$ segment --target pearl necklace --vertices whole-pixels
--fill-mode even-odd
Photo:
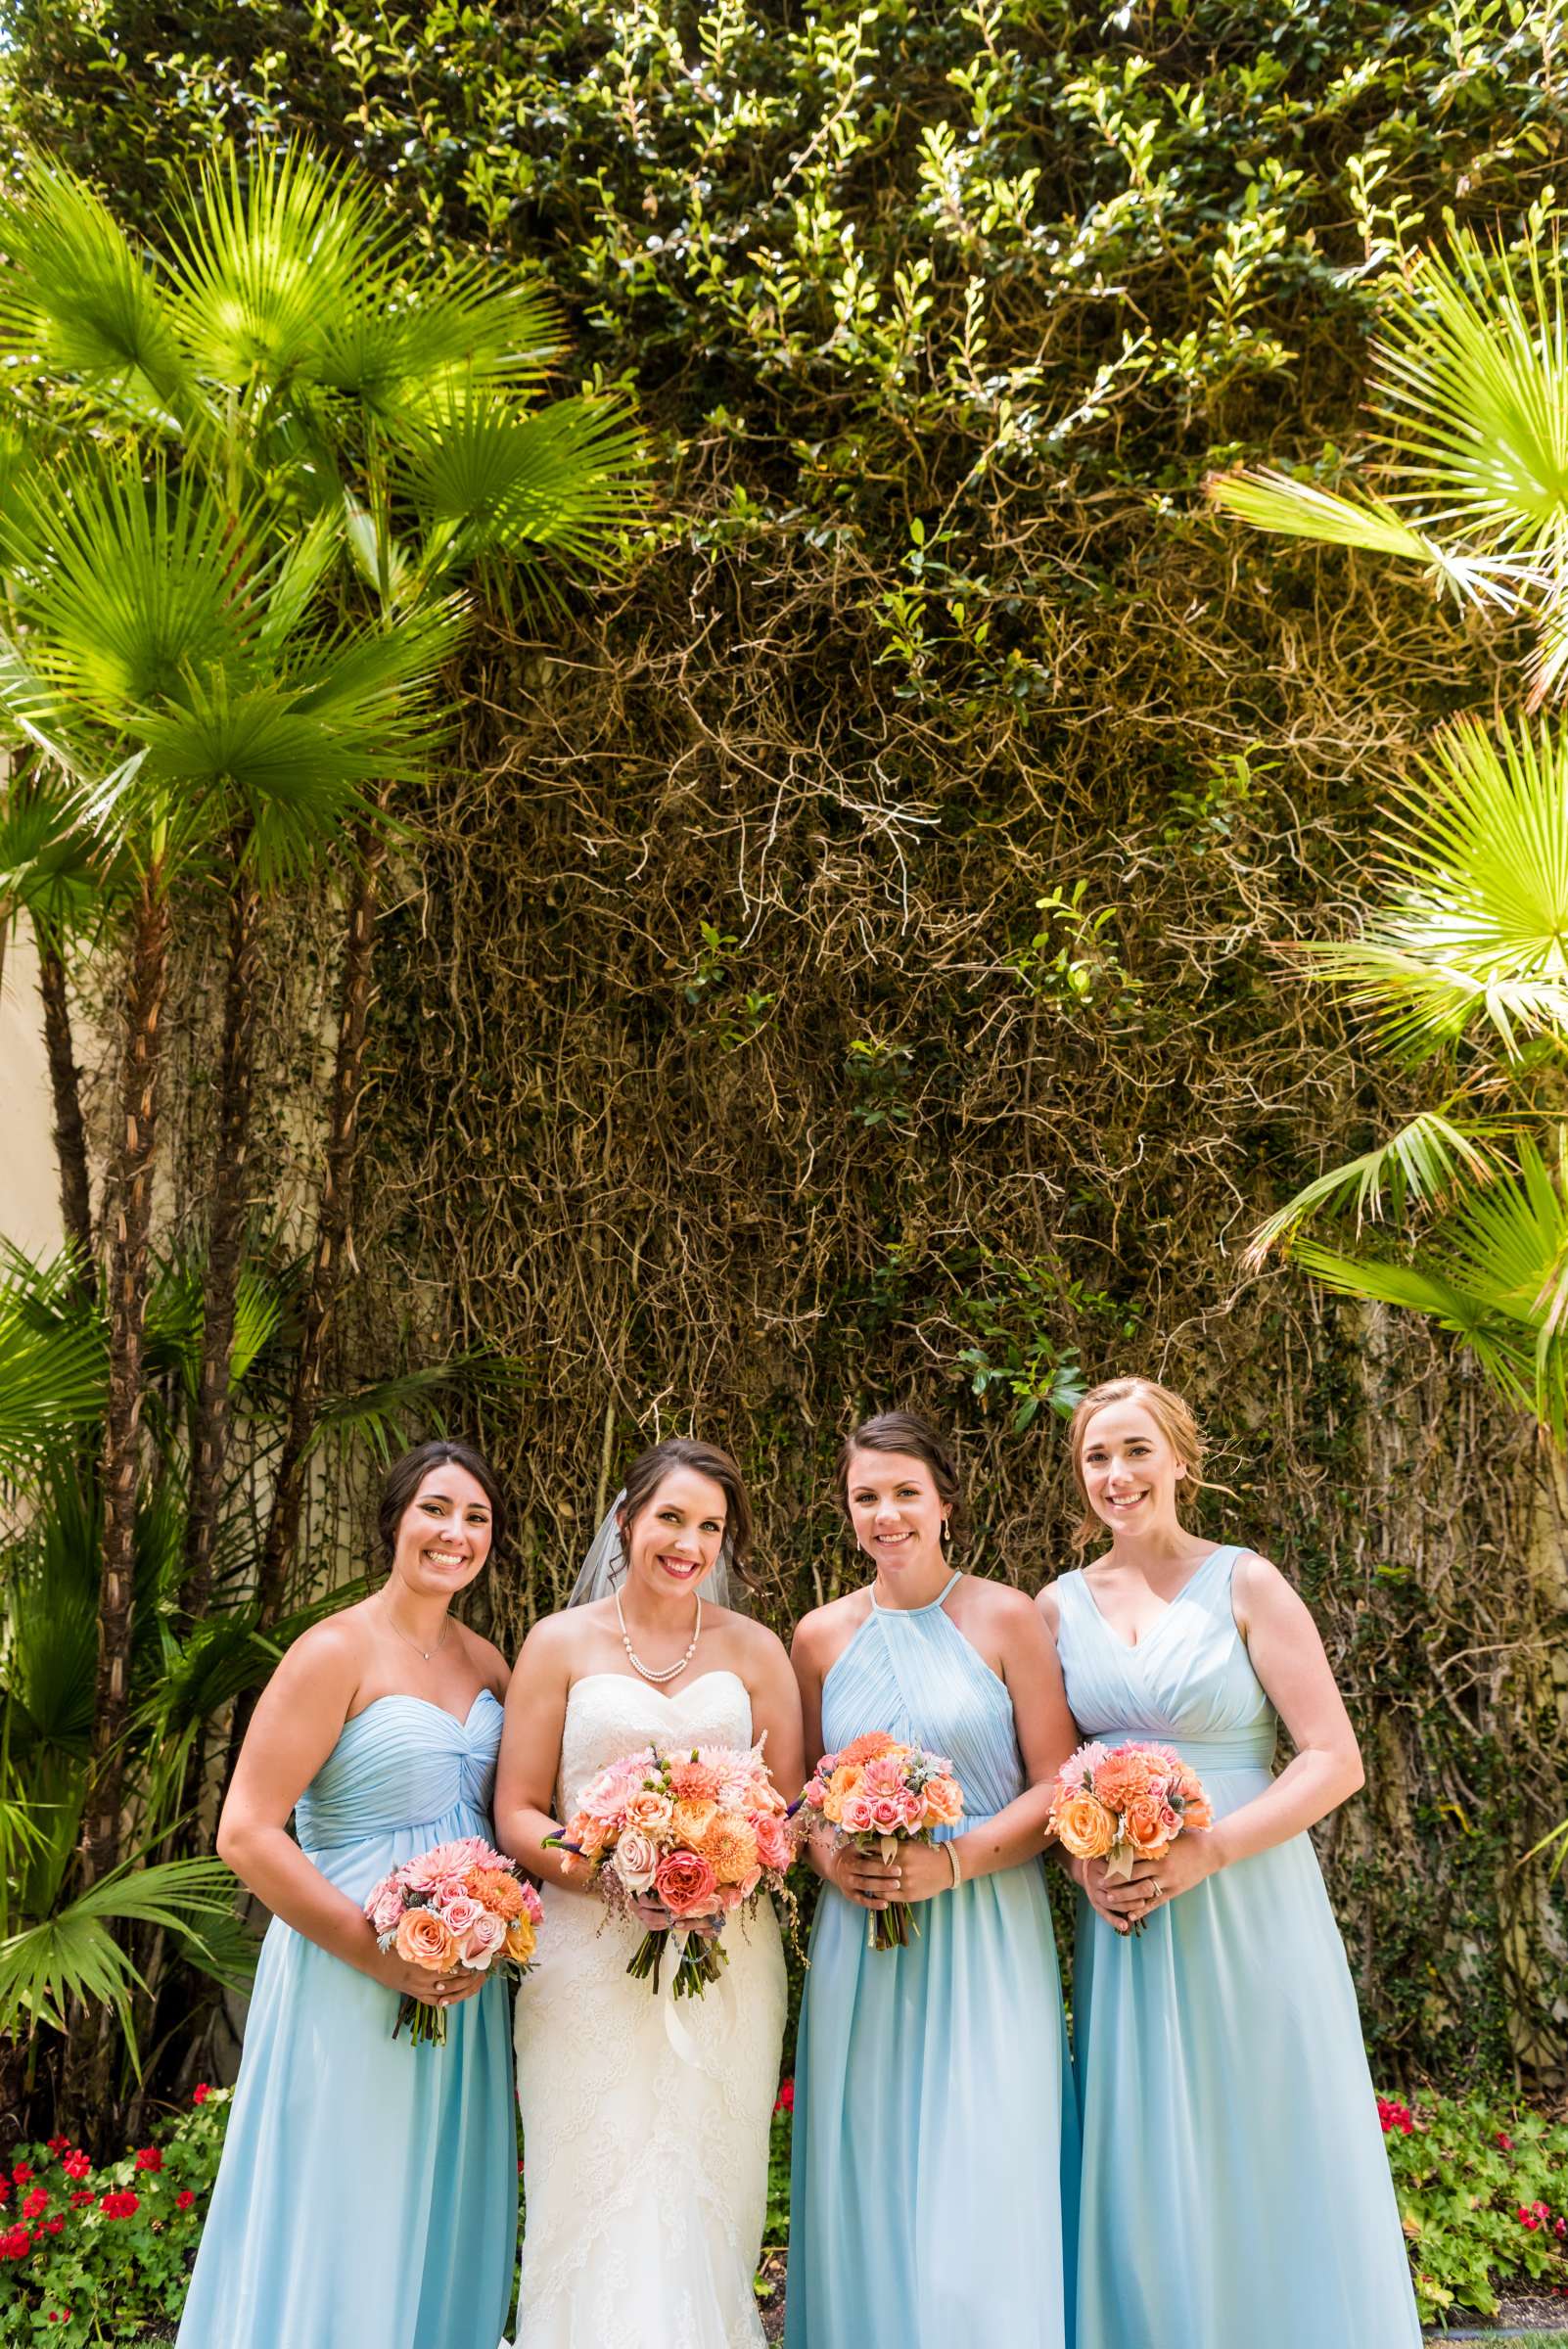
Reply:
[[[657,1684],[669,1681],[679,1676],[692,1661],[701,1634],[702,1606],[700,1595],[696,1596],[696,1623],[691,1642],[682,1656],[671,1666],[659,1670],[649,1668],[635,1653],[624,1622],[621,1589],[615,1590],[615,1599],[623,1645],[627,1658],[635,1672],[648,1681]]]

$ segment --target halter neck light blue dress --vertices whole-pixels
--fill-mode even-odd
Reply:
[[[1122,1939],[1080,1899],[1074,1984],[1074,2039],[1084,2135],[1077,2349],[1418,2349],[1421,2333],[1350,1972],[1312,1843],[1306,1834],[1229,1866],[1152,1912],[1141,1937]],[[1148,1738],[1174,1745],[1201,1774],[1217,1819],[1238,1809],[1269,1786],[1278,1722],[1234,1623],[1230,1584],[1240,1547],[1213,1551],[1135,1649],[1113,1633],[1079,1571],[1058,1578],[1059,1649],[1070,1706],[1084,1735],[1111,1745]]]
[[[177,2338],[181,2349],[498,2349],[508,2312],[517,2234],[517,2167],[507,1990],[499,1978],[449,2011],[445,2047],[393,2042],[395,1995],[274,1918],[261,1950],[224,2149]],[[350,1720],[295,1810],[296,1831],[304,1855],[357,1904],[391,1868],[442,1841],[492,1833],[490,1806],[503,1711],[491,1691],[481,1690],[463,1723],[439,1706],[406,1694],[385,1695]]]
[[[1070,2349],[1062,2182],[1064,2134],[1070,2178],[1077,2163],[1068,2073],[1058,1966],[1040,1862],[974,1879],[914,1908],[921,1934],[906,1947],[879,1953],[867,1947],[867,1912],[824,1884],[816,1912],[798,2041],[785,2349],[960,2349],[965,2341],[1005,2349]],[[823,1742],[833,1752],[866,1731],[884,1730],[951,1758],[968,1807],[957,1833],[1004,1809],[1026,1786],[1008,1691],[944,1610],[957,1574],[935,1602],[917,1611],[872,1610],[825,1678]]]

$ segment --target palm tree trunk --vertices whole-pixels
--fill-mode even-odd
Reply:
[[[297,1542],[305,1487],[308,1447],[320,1399],[326,1335],[349,1245],[349,1208],[369,1015],[373,999],[374,938],[385,840],[379,829],[361,834],[354,894],[350,904],[341,987],[340,1022],[311,1273],[304,1300],[284,1436],[275,1474],[272,1502],[257,1579],[257,1628],[267,1630],[281,1615],[288,1568]],[[231,1776],[257,1693],[248,1689],[236,1702],[226,1776]]]
[[[56,944],[41,933],[38,939],[40,992],[43,1004],[45,1042],[55,1116],[54,1136],[57,1154],[64,1232],[78,1262],[80,1281],[90,1294],[94,1287],[90,1172],[80,1095],[80,1073],[75,1060],[65,962]]]
[[[254,1074],[254,1001],[257,960],[259,898],[244,859],[248,843],[243,834],[233,843],[236,868],[230,896],[228,944],[218,1080],[216,1143],[212,1174],[204,1301],[203,1355],[191,1441],[189,1497],[180,1606],[188,1618],[205,1616],[209,1599],[222,1481],[228,1446],[230,1364],[248,1212],[246,1181]]]
[[[118,1861],[123,1772],[122,1738],[128,1712],[133,1618],[136,1510],[140,1466],[139,1425],[161,1051],[161,1020],[166,991],[169,918],[161,863],[155,860],[144,879],[135,917],[124,1024],[125,1039],[118,1148],[112,1188],[115,1216],[108,1253],[109,1378],[101,1475],[104,1508],[94,1717],[82,1847],[82,1874],[90,1885]]]

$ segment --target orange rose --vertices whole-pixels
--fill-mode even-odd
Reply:
[[[932,1820],[938,1824],[951,1825],[958,1823],[963,1814],[963,1799],[961,1789],[954,1779],[945,1776],[938,1776],[928,1780],[922,1791]]]
[[[740,1884],[752,1875],[758,1865],[758,1836],[750,1822],[743,1818],[718,1816],[713,1822],[699,1848],[713,1868],[717,1883],[721,1886]]]
[[[657,1839],[669,1829],[673,1807],[668,1796],[656,1790],[646,1790],[630,1795],[624,1806],[625,1824]]]
[[[1100,1858],[1109,1852],[1116,1839],[1116,1817],[1091,1793],[1085,1790],[1069,1794],[1053,1808],[1052,1821],[1056,1834],[1070,1854],[1081,1858]]]
[[[510,1922],[523,1913],[525,1905],[522,1886],[516,1878],[501,1870],[472,1869],[465,1879],[468,1895],[493,1913]]]
[[[1153,1773],[1147,1758],[1133,1751],[1113,1751],[1094,1772],[1093,1791],[1112,1812],[1124,1813],[1131,1802],[1147,1794]]]
[[[525,1912],[509,1925],[503,1948],[504,1957],[520,1964],[528,1964],[534,1956],[537,1942],[536,1929],[532,1921]]]
[[[694,1849],[700,1846],[718,1814],[717,1804],[711,1800],[680,1801],[674,1805],[671,1819],[671,1830],[677,1842]]]
[[[432,1908],[407,1909],[398,1924],[395,1944],[397,1955],[406,1961],[433,1972],[440,1972],[456,1966],[459,1960],[458,1944],[439,1914]]]
[[[1171,1844],[1167,1808],[1160,1800],[1148,1795],[1140,1795],[1130,1802],[1124,1813],[1124,1835],[1139,1859],[1156,1860],[1165,1856]]]

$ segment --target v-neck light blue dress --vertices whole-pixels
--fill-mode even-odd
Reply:
[[[261,1950],[224,2147],[178,2335],[178,2349],[498,2349],[510,2302],[517,2224],[517,2167],[507,1990],[499,1977],[448,2011],[446,2045],[411,2048],[406,2033],[393,2042],[397,1996],[274,1918]],[[480,1691],[465,1721],[414,1695],[385,1695],[352,1718],[296,1808],[296,1831],[304,1856],[357,1904],[390,1869],[442,1841],[493,1834],[490,1808],[503,1711],[490,1690]]]
[[[1084,2134],[1077,2349],[1417,2349],[1422,2336],[1349,1969],[1312,1843],[1306,1834],[1224,1869],[1152,1912],[1141,1937],[1121,1938],[1080,1899],[1074,1991],[1074,2041]],[[1079,1571],[1058,1578],[1059,1650],[1070,1707],[1085,1737],[1113,1744],[1151,1738],[1174,1745],[1201,1774],[1217,1819],[1238,1809],[1269,1786],[1278,1722],[1233,1621],[1231,1584],[1239,1547],[1215,1550],[1135,1649],[1111,1630]]]
[[[921,1932],[907,1947],[879,1953],[867,1947],[867,1911],[824,1884],[815,1915],[798,2046],[785,2349],[1070,2349],[1061,2174],[1064,2134],[1069,2178],[1077,2172],[1059,1975],[1041,1864],[1037,1861],[966,1883],[915,1907]],[[969,1807],[956,1834],[1012,1803],[1026,1784],[1008,1690],[944,1610],[951,1586],[923,1610],[873,1610],[825,1678],[822,1732],[828,1752],[876,1729],[950,1757]]]

